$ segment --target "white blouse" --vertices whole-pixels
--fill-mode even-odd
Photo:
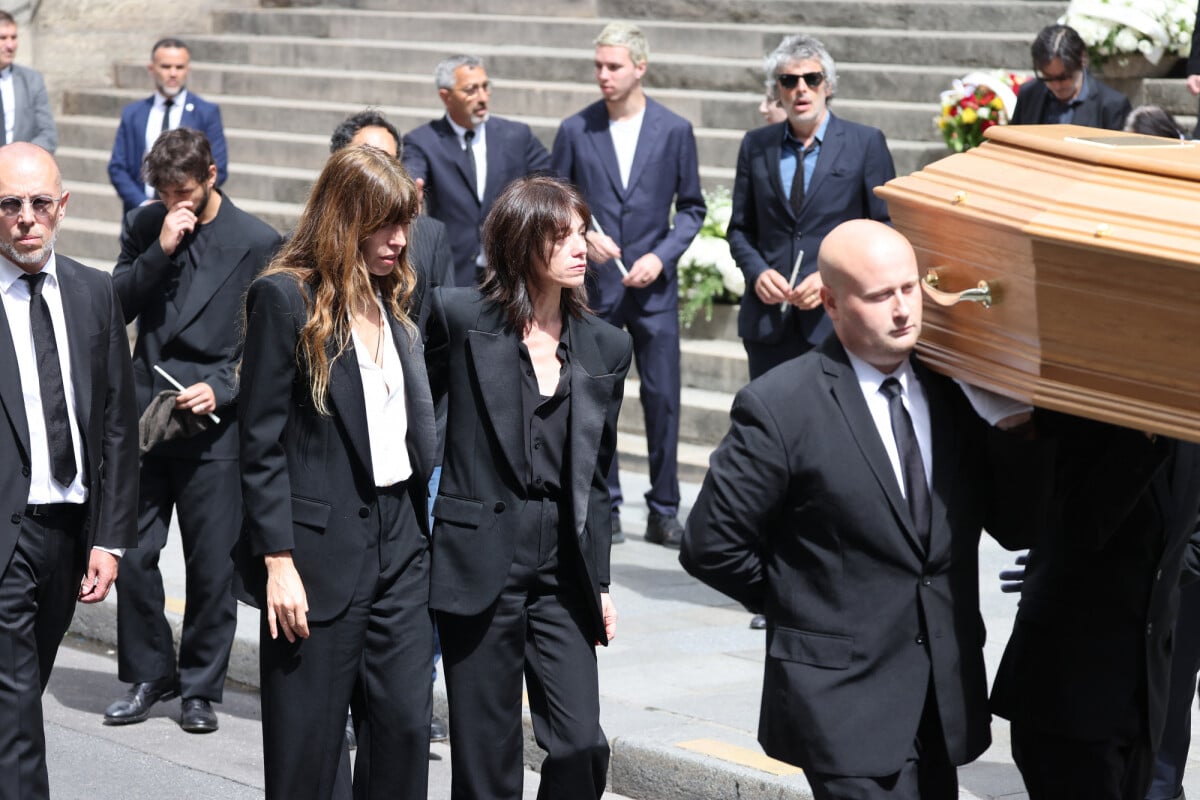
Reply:
[[[376,487],[385,487],[407,480],[413,473],[407,446],[407,416],[404,387],[404,372],[381,298],[377,296],[376,300],[384,324],[381,368],[373,361],[374,343],[368,347],[350,326],[363,388],[373,474]]]

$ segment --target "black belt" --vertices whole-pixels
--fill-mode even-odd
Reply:
[[[71,515],[81,514],[85,505],[74,503],[54,503],[52,504],[30,504],[25,507],[24,515],[35,519],[46,520],[58,519]]]

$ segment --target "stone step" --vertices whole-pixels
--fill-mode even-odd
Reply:
[[[730,397],[748,382],[748,365],[744,349],[735,332],[728,339],[710,340],[683,338],[680,345],[682,386],[684,390],[694,389],[703,392],[718,392]],[[636,381],[639,375],[635,363],[629,371],[629,379]]]
[[[680,481],[699,483],[707,473],[709,458],[715,446],[693,444],[681,441],[678,445],[677,453],[678,477]],[[618,431],[617,443],[620,469],[647,474],[649,470],[647,454],[648,450],[645,437],[635,433]]]
[[[85,261],[114,264],[119,251],[120,222],[116,220],[110,221],[76,217],[68,213],[60,224],[55,248],[56,252]]]
[[[733,398],[733,394],[685,387],[681,393],[680,424],[680,441],[700,445],[715,446],[725,434],[729,425],[729,412]],[[643,411],[639,399],[640,382],[635,379],[627,379],[625,387],[625,396],[618,427],[619,431],[645,436],[645,429]]]

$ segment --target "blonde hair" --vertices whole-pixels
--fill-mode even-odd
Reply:
[[[312,189],[293,236],[272,261],[263,274],[288,274],[300,284],[308,311],[308,318],[300,334],[296,357],[307,367],[311,397],[318,413],[329,415],[328,396],[330,363],[344,352],[350,341],[350,311],[359,304],[372,303],[377,289],[391,315],[415,334],[416,329],[406,310],[415,286],[415,275],[405,247],[389,275],[371,276],[361,251],[364,241],[385,226],[408,223],[418,212],[417,188],[397,159],[374,147],[354,145],[331,155]]]
[[[609,46],[624,47],[628,50],[631,60],[635,65],[648,61],[649,50],[648,43],[645,36],[637,26],[626,22],[612,22],[605,27],[593,42],[595,47]]]

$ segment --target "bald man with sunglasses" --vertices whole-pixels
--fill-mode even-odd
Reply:
[[[773,92],[787,113],[787,120],[749,132],[743,139],[738,158],[728,235],[731,251],[746,279],[747,291],[741,303],[738,328],[747,352],[751,379],[821,343],[831,330],[820,301],[821,280],[817,272],[817,253],[824,236],[840,223],[857,217],[889,222],[886,204],[872,190],[895,176],[895,168],[882,131],[843,120],[830,113],[829,104],[837,89],[836,65],[820,41],[806,35],[786,37],[764,61]]]

